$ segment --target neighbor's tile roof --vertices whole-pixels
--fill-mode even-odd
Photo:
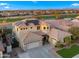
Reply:
[[[62,30],[66,29],[65,30],[68,29],[68,27],[69,27],[73,24],[68,20],[46,20],[46,21],[50,26],[51,28],[55,28],[64,29]]]

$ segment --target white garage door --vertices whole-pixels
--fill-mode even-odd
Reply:
[[[42,41],[37,41],[39,42],[35,42],[27,44],[27,49],[29,49],[37,47],[42,46]]]

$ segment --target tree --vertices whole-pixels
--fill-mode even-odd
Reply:
[[[70,45],[72,41],[71,36],[66,36],[64,39],[65,44]]]
[[[11,34],[12,33],[12,29],[6,29],[4,28],[3,30],[5,34]]]
[[[71,27],[69,30],[69,31],[75,38],[73,39],[75,39],[79,38],[79,27]]]

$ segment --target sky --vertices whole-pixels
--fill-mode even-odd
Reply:
[[[79,1],[0,1],[0,10],[36,10],[40,9],[41,10],[54,9],[70,9],[75,8],[73,9],[78,8],[79,8]]]

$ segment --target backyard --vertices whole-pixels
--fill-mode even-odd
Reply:
[[[79,54],[79,46],[77,45],[73,45],[72,47],[68,48],[64,48],[60,50],[57,51],[57,53],[61,56],[65,58],[69,58],[73,57],[78,54]]]

